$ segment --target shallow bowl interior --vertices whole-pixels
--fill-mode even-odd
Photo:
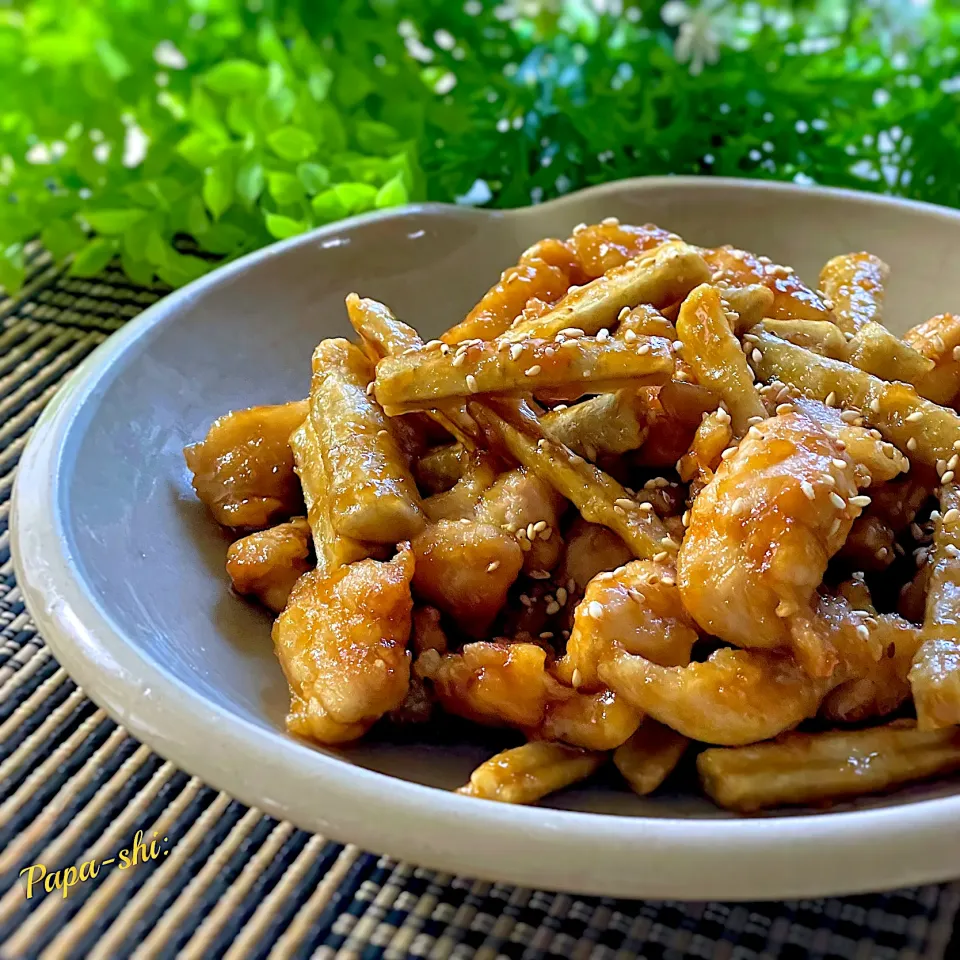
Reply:
[[[15,546],[27,596],[59,656],[94,696],[138,734],[187,769],[301,825],[411,856],[411,842],[397,841],[388,823],[372,824],[442,800],[452,823],[494,823],[504,843],[514,830],[546,830],[536,842],[547,843],[571,823],[584,842],[602,836],[658,836],[648,817],[691,838],[708,820],[732,842],[737,830],[752,831],[759,850],[778,824],[822,822],[824,816],[778,816],[751,823],[727,818],[683,785],[655,799],[641,800],[611,784],[569,791],[550,800],[553,807],[643,819],[579,815],[554,821],[546,811],[512,811],[432,791],[401,795],[387,778],[349,778],[350,769],[365,768],[413,783],[449,789],[463,782],[474,765],[492,752],[490,740],[365,743],[339,751],[322,751],[291,740],[282,732],[288,692],[271,648],[268,617],[230,593],[222,562],[228,542],[194,498],[180,450],[202,436],[213,418],[230,409],[297,398],[307,394],[310,352],[320,338],[349,333],[342,300],[352,290],[383,300],[428,338],[459,319],[524,247],[546,235],[566,236],[575,223],[615,215],[628,222],[654,221],[699,244],[734,243],[791,265],[813,286],[823,261],[842,251],[870,249],[892,265],[886,320],[898,332],[937,312],[960,306],[960,273],[949,267],[960,240],[960,218],[940,210],[842,193],[730,181],[671,178],[613,184],[529,210],[498,213],[432,205],[324,229],[236,263],[151,309],[96,353],[45,417],[24,466],[16,500],[23,526]],[[423,846],[420,860],[524,881],[618,893],[718,895],[681,877],[630,883],[570,871],[545,878],[533,868],[494,870],[495,857],[461,864],[447,839]],[[923,801],[954,802],[957,784],[943,782],[852,805],[849,810],[895,811]],[[786,879],[787,870],[770,867],[782,886],[723,886],[730,896],[830,891]],[[325,789],[349,799],[352,784],[383,800],[377,808],[359,806],[352,821]],[[270,764],[281,764],[285,775],[269,776]],[[833,887],[864,887],[862,877]],[[919,867],[906,880],[927,878]]]

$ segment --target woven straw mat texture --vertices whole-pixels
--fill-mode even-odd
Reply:
[[[114,330],[161,296],[164,290],[135,288],[111,269],[95,281],[65,277],[52,268],[41,250],[32,250],[32,279],[16,301],[0,296],[0,875],[0,958],[289,958],[312,957],[403,958],[619,958],[738,960],[821,958],[908,960],[960,956],[960,938],[950,945],[960,894],[960,885],[934,886],[842,899],[746,904],[621,901],[533,891],[427,871],[313,836],[244,806],[178,770],[128,735],[84,696],[51,656],[24,607],[10,562],[8,525],[11,488],[18,457],[44,405],[75,366]],[[96,878],[75,885],[65,900],[59,890],[26,898],[21,869],[40,862],[51,871],[111,856],[131,842],[137,830],[169,837],[168,854],[128,870],[101,868]]]

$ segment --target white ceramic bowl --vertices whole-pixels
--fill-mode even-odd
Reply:
[[[561,793],[546,806],[517,808],[449,793],[492,748],[482,743],[367,743],[339,751],[315,749],[283,733],[286,687],[272,653],[268,618],[230,594],[222,566],[227,542],[193,497],[180,451],[225,410],[301,397],[307,392],[310,350],[321,337],[348,333],[342,299],[351,289],[383,300],[428,336],[457,321],[520,250],[543,235],[565,235],[575,223],[615,215],[627,222],[654,221],[700,244],[735,243],[794,266],[812,282],[824,260],[842,251],[870,249],[893,265],[886,317],[896,330],[960,304],[960,272],[950,268],[960,241],[960,213],[855,193],[721,179],[657,178],[610,184],[529,209],[499,212],[427,205],[347,221],[271,247],[227,266],[150,308],[92,354],[44,411],[18,469],[12,525],[16,569],[28,606],[60,662],[94,700],[143,741],[190,772],[267,812],[314,831],[436,868],[525,885],[620,896],[701,899],[755,899],[837,894],[941,880],[960,874],[960,791],[957,780],[925,785],[822,813],[804,812],[747,819],[725,815],[690,791],[642,800],[609,785]]]

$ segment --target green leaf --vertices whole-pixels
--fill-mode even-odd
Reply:
[[[144,260],[135,259],[124,249],[121,253],[120,260],[121,266],[125,273],[133,282],[142,286],[147,286],[152,283],[154,275],[154,270],[150,263]]]
[[[70,274],[83,277],[90,277],[98,275],[108,265],[119,250],[119,243],[115,238],[97,237],[88,242],[77,254],[70,267]]]
[[[285,239],[302,233],[309,229],[308,223],[278,214],[266,213],[265,222],[270,235],[278,239]]]
[[[317,194],[330,184],[330,172],[327,167],[316,163],[305,162],[299,164],[296,169],[298,178],[308,193],[312,195]]]
[[[395,152],[399,138],[398,132],[388,124],[370,120],[366,121],[358,121],[355,127],[355,134],[358,145],[363,151],[373,154],[387,154]]]
[[[335,83],[335,90],[339,102],[348,109],[354,107],[376,89],[374,84],[370,77],[349,60],[345,59],[339,63]]]
[[[348,211],[334,188],[326,190],[314,197],[311,202],[311,207],[319,223],[333,222],[346,216]]]
[[[221,119],[221,115],[216,103],[210,95],[198,85],[194,85],[187,108],[190,121],[200,129],[225,138],[226,134]]]
[[[205,172],[202,192],[203,200],[214,219],[218,219],[232,204],[234,197],[234,179],[232,174],[231,165],[221,162],[209,168]]]
[[[266,130],[271,130],[286,123],[291,118],[296,102],[296,95],[288,87],[282,87],[275,91],[265,95],[257,102],[256,115],[258,124]]]
[[[334,78],[333,72],[329,68],[324,65],[318,65],[313,67],[309,70],[307,82],[311,96],[318,102],[325,100],[327,97]]]
[[[304,189],[298,177],[282,171],[272,171],[267,176],[268,188],[271,196],[281,207],[300,203],[305,198]]]
[[[257,49],[263,59],[269,63],[289,66],[289,58],[287,51],[274,26],[269,20],[264,20],[259,29],[257,37]]]
[[[173,252],[165,264],[157,269],[158,276],[165,282],[174,287],[185,285],[212,269],[213,265],[202,259],[195,256]]]
[[[347,212],[347,216],[373,209],[378,193],[376,188],[367,184],[353,182],[337,184],[333,188],[336,195]]]
[[[25,279],[25,270],[22,245],[18,244],[13,244],[0,252],[0,288],[4,288],[8,294],[16,294],[22,286]]]
[[[250,159],[241,166],[237,174],[236,183],[237,194],[243,202],[250,206],[255,202],[262,192],[264,185],[264,170],[262,164],[255,159]]]
[[[53,221],[46,226],[41,233],[40,238],[42,244],[58,262],[70,254],[81,248],[87,240],[86,234],[74,220],[57,219]]]
[[[254,106],[251,100],[247,96],[233,98],[228,106],[226,118],[228,127],[234,132],[242,135],[255,133],[257,124]]]
[[[141,209],[107,209],[96,211],[86,211],[83,215],[93,230],[100,234],[111,235],[122,234],[144,217],[145,211]]]
[[[210,228],[210,221],[204,204],[199,196],[192,196],[188,203],[186,218],[186,224],[187,228],[192,235],[199,238],[207,232]]]
[[[233,254],[246,241],[246,235],[244,231],[233,224],[220,222],[212,224],[209,230],[202,236],[202,247],[209,252],[225,255]]]
[[[235,59],[225,61],[214,67],[205,74],[203,79],[206,86],[218,94],[229,95],[257,90],[265,81],[265,75],[263,69],[249,60]]]
[[[101,38],[96,41],[94,49],[101,64],[112,81],[118,81],[131,74],[131,68],[128,61],[119,50],[105,38]]]
[[[191,165],[202,170],[214,163],[226,144],[226,140],[202,131],[194,131],[182,139],[177,145],[177,151]]]
[[[144,253],[146,260],[155,267],[159,268],[167,264],[176,251],[166,241],[158,230],[154,229],[150,231],[146,238]]]
[[[377,191],[375,199],[375,205],[378,209],[402,205],[408,201],[408,193],[401,174],[397,174]]]
[[[304,161],[314,154],[317,148],[317,144],[313,137],[306,131],[293,126],[284,126],[274,131],[267,136],[267,142],[271,149],[281,158],[293,162]]]

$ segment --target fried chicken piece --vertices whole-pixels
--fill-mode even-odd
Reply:
[[[194,475],[192,483],[198,497],[207,507],[218,523],[230,528],[256,530],[304,511],[303,500],[289,444],[289,436],[303,422],[308,412],[308,401],[304,400],[276,406],[260,406],[229,413],[214,421],[204,440],[184,448],[185,462]]]
[[[386,563],[367,558],[344,567],[324,579],[316,570],[304,574],[295,586],[287,606],[274,625],[273,638],[277,655],[291,690],[291,708],[287,721],[288,730],[329,744],[359,737],[373,722],[402,703],[408,692],[410,663],[406,648],[411,629],[412,601],[409,588],[414,572],[414,556],[408,545],[402,545],[396,557]]]
[[[483,637],[506,602],[508,592],[523,566],[523,552],[514,537],[494,525],[467,520],[455,521],[443,520],[429,526],[411,542],[416,559],[416,572],[413,579],[414,588],[418,596],[450,615],[461,629],[471,637]]]
[[[725,460],[691,507],[689,526],[677,559],[682,603],[705,631],[739,647],[793,650],[811,675],[830,675],[837,657],[816,623],[811,603],[830,558],[841,548],[853,521],[861,512],[851,457],[815,422],[801,412],[792,412],[769,419],[752,427],[733,455]]]
[[[266,607],[278,613],[284,609],[296,581],[311,568],[311,530],[305,518],[295,518],[290,521],[249,535],[233,543],[228,550],[226,568],[236,593],[254,597]]]

